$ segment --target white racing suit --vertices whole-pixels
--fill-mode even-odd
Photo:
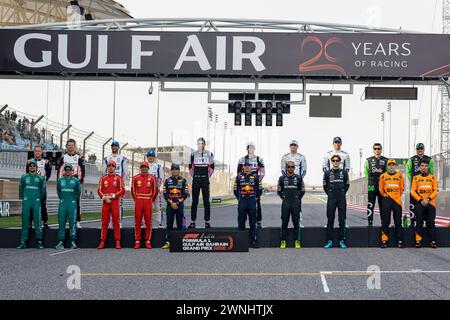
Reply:
[[[158,195],[153,203],[153,207],[156,211],[153,214],[153,218],[155,222],[156,220],[156,224],[152,224],[155,226],[159,228],[163,228],[163,216],[161,208],[162,208],[162,201],[163,197],[162,193],[161,188],[165,179],[165,175],[164,170],[161,164],[155,162],[153,163],[149,163],[150,166],[149,171],[150,174],[156,177],[158,185]]]
[[[332,166],[331,164],[331,160],[332,156],[337,155],[339,155],[341,159],[340,168],[341,169],[343,169],[348,172],[350,171],[350,157],[348,153],[342,150],[335,150],[333,149],[326,153],[326,154],[323,159],[323,163],[322,167],[324,172],[330,171]]]

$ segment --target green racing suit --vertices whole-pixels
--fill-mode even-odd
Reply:
[[[31,175],[30,173],[22,176],[19,185],[19,198],[22,199],[22,219],[21,242],[27,242],[29,235],[30,218],[31,210],[33,210],[33,223],[37,240],[42,240],[41,210],[41,202],[46,193],[46,183],[44,178],[36,173]]]
[[[77,202],[81,194],[81,186],[78,178],[74,177],[67,178],[63,176],[57,182],[57,192],[59,200],[58,217],[59,228],[58,233],[58,241],[65,241],[66,223],[68,219],[69,225],[70,240],[75,242],[76,238],[76,226],[77,206]]]

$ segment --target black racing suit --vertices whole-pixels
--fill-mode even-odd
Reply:
[[[261,196],[262,192],[262,187],[261,182],[256,174],[252,173],[248,174],[244,173],[241,173],[237,175],[234,185],[234,194],[238,201],[238,228],[241,230],[245,230],[245,225],[248,214],[249,219],[249,223],[252,240],[254,243],[257,239],[256,218],[256,198]]]
[[[278,182],[277,193],[282,199],[282,211],[281,218],[282,222],[281,233],[281,240],[286,240],[288,229],[288,224],[291,215],[292,217],[292,221],[294,226],[295,240],[301,240],[300,227],[300,222],[301,200],[305,193],[305,190],[303,180],[301,176],[294,174],[290,176],[286,175],[280,176]]]
[[[346,209],[346,192],[348,191],[350,184],[347,170],[341,169],[332,169],[324,173],[323,182],[323,187],[325,192],[328,196],[327,207],[327,219],[328,219],[326,232],[327,234],[327,240],[333,240],[333,233],[336,207],[338,209],[339,225],[339,240],[345,240],[345,231]]]
[[[204,206],[204,220],[209,222],[210,218],[209,186],[209,178],[212,174],[214,170],[214,158],[212,153],[205,150],[201,152],[197,150],[191,154],[191,157],[189,167],[190,174],[192,175],[192,194],[191,215],[191,219],[193,223],[197,217],[197,208],[199,200],[200,190],[202,191],[202,195]]]
[[[386,172],[388,158],[381,156],[377,158],[375,155],[366,159],[364,170],[365,175],[368,179],[368,198],[367,213],[368,223],[370,227],[373,223],[373,215],[375,206],[377,199],[380,211],[381,212],[383,198],[380,193],[379,186],[379,179],[382,173]],[[381,220],[383,216],[380,214]]]
[[[47,159],[41,158],[39,159],[33,158],[37,163],[37,173],[43,177],[44,177],[46,182],[50,179],[52,170],[52,163]],[[47,224],[48,220],[48,215],[46,203],[47,197],[47,191],[41,201],[41,218],[44,224]],[[26,167],[26,172],[28,175],[29,171],[28,165]],[[32,211],[30,216],[31,220],[29,221],[32,221],[33,217],[33,213]]]

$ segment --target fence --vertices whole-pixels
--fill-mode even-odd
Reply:
[[[440,190],[449,191],[450,191],[450,151],[447,151],[433,156],[436,172],[436,177],[437,175]]]
[[[12,110],[17,116],[14,126],[17,127],[18,119],[27,119],[27,122],[33,122],[33,128],[43,133],[42,138],[48,139],[49,142],[43,147],[49,151],[63,151],[60,146],[64,146],[69,138],[76,140],[79,153],[85,156],[86,175],[83,187],[91,190],[96,187],[100,177],[104,174],[102,160],[104,156],[110,154],[110,143],[112,138],[103,137],[93,132],[84,131],[46,118],[21,112],[8,107],[8,110]],[[27,156],[26,152],[31,150],[39,141],[33,141],[32,143],[10,146],[6,144],[0,143],[0,178],[17,180],[25,171]],[[121,152],[128,160],[128,175],[125,179],[125,186],[129,189],[131,181],[132,173],[137,174],[139,171],[139,162],[145,159],[145,154],[148,150],[139,147],[135,147],[124,141],[120,141],[122,149]],[[227,172],[221,172],[217,169],[211,179],[211,196],[227,195],[231,193],[230,182],[231,178]],[[171,152],[175,154],[172,150],[165,150],[173,147],[161,147],[157,149],[164,159],[157,159],[165,167],[166,177],[170,174],[171,157],[164,157],[164,153]],[[182,154],[184,166],[182,168],[181,173],[190,183],[190,178],[186,167],[191,149],[187,147],[177,148],[176,146],[173,150],[177,149],[183,150]],[[54,172],[50,180],[53,183],[56,179],[56,174]],[[216,163],[217,168],[221,167],[224,164]],[[180,154],[175,158],[180,161]],[[35,120],[41,118],[36,124]]]

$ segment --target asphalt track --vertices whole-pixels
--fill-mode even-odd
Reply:
[[[326,216],[326,208],[325,206],[326,198],[325,194],[315,193],[306,195],[303,200],[302,211],[302,224],[305,226],[325,226],[327,221]],[[281,227],[281,201],[278,196],[272,193],[262,198],[263,222],[263,226],[268,227]],[[237,209],[236,205],[228,205],[223,207],[211,209],[211,225],[214,227],[237,227]],[[355,210],[349,208],[347,212],[347,224],[349,227],[354,226],[366,226],[367,222],[366,213]],[[198,208],[197,227],[204,227],[203,216],[203,209]],[[122,227],[134,227],[134,222],[133,218],[125,218],[122,223]],[[96,228],[100,227],[100,223],[98,221],[90,223],[83,223],[83,227]],[[190,221],[190,211],[186,209],[185,214],[188,224]],[[375,223],[379,222],[379,216],[375,218]]]
[[[254,299],[450,299],[450,248],[428,249],[397,249],[357,248],[324,250],[319,248],[297,250],[289,248],[285,250],[275,249],[251,249],[249,253],[170,253],[165,250],[107,249],[103,250],[87,249],[57,251],[52,249],[0,250],[0,299],[201,299],[229,299],[233,300]],[[303,224],[308,226],[325,224],[324,204],[316,197],[309,197],[305,199]],[[263,199],[264,226],[279,226],[279,204],[277,198],[270,196]],[[214,209],[212,219],[215,226],[232,226],[236,217],[236,205]],[[67,284],[69,277],[68,266],[78,266],[81,274],[80,289],[69,289]],[[364,213],[349,211],[348,225],[366,225]],[[98,222],[83,224],[98,228]],[[375,285],[368,289],[367,282]]]

